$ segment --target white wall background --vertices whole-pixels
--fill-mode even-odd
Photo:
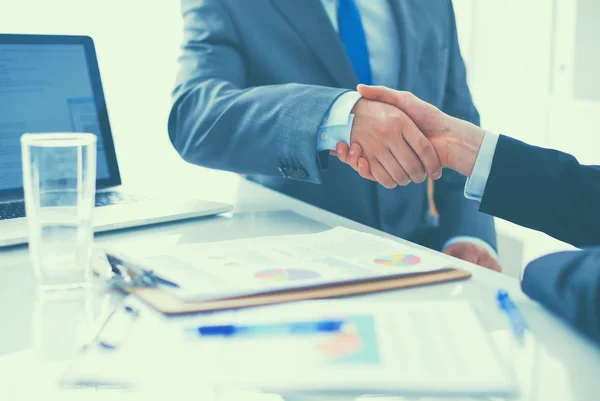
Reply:
[[[600,53],[595,45],[600,28],[596,28],[596,21],[600,20],[600,4],[595,0],[454,0],[459,24],[459,33],[474,97],[482,115],[482,123],[487,129],[507,134],[535,144],[558,148],[573,153],[585,162],[600,164],[600,157],[596,150],[600,144],[600,130],[595,123],[600,111]],[[145,184],[155,181],[169,185],[200,185],[206,188],[207,198],[233,190],[235,179],[232,175],[189,166],[178,159],[167,138],[166,126],[181,34],[178,0],[0,0],[0,31],[16,33],[61,33],[90,35],[95,39],[117,149],[125,183],[138,182]],[[500,221],[499,230],[525,242],[525,262],[550,250],[565,246],[542,235]]]
[[[487,129],[512,136],[533,144],[562,150],[574,154],[583,163],[600,164],[600,129],[596,123],[600,110],[600,47],[597,42],[600,32],[600,3],[595,0],[454,0],[459,24],[460,39],[469,72],[470,85],[482,116],[482,125]],[[569,247],[544,235],[499,221],[499,231],[523,240],[525,245],[524,262],[551,251]]]

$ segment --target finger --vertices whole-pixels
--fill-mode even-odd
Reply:
[[[362,147],[357,143],[353,143],[350,148],[349,156],[348,159],[348,163],[353,169],[358,170],[358,161],[359,159],[362,155]]]
[[[401,166],[405,173],[409,178],[412,181],[416,183],[421,183],[426,180],[427,174],[421,162],[413,150],[403,138],[400,135],[397,140],[389,143],[390,154],[395,158],[394,160],[397,165]],[[390,174],[394,177],[394,175]]]
[[[338,142],[336,145],[336,149],[337,155],[340,160],[345,163],[347,163],[347,159],[349,150],[349,148],[347,144],[343,142]]]
[[[408,106],[412,96],[409,92],[395,90],[382,86],[370,86],[359,84],[357,89],[360,94],[364,97],[371,100],[375,100],[393,105],[401,109]]]
[[[389,175],[384,167],[376,160],[370,162],[371,171],[377,182],[378,182],[383,186],[388,189],[394,189],[397,185],[393,178]]]
[[[471,252],[466,252],[459,248],[451,246],[443,251],[443,253],[471,263],[476,264],[479,258],[478,256]]]
[[[371,173],[369,164],[367,160],[363,157],[360,157],[358,163],[358,171],[361,176],[361,177],[374,181],[376,181],[372,174]]]
[[[412,179],[400,163],[395,155],[389,150],[384,150],[383,154],[378,155],[378,160],[388,173],[394,180],[397,184],[401,186],[405,186],[409,184]],[[424,170],[414,155],[414,162],[418,163],[421,169],[421,175],[425,175]],[[416,170],[415,166],[411,166],[411,169]],[[410,150],[407,145],[406,144],[407,150]],[[415,177],[419,176],[415,173]]]
[[[439,179],[442,175],[442,166],[434,147],[429,141],[412,121],[406,123],[407,134],[405,138],[420,160],[428,175],[435,180]],[[409,107],[424,103],[410,92],[398,91],[381,86],[368,86],[360,84],[358,88],[359,93],[365,98],[390,104],[409,114]]]
[[[429,140],[417,127],[412,120],[404,120],[404,124],[402,126],[402,133],[406,141],[420,162],[428,176],[435,180],[439,179],[442,175],[442,166],[437,153],[434,147]]]
[[[486,254],[481,256],[478,262],[479,265],[498,272],[502,272],[502,268],[498,261],[492,256],[488,253],[486,252],[484,253]]]

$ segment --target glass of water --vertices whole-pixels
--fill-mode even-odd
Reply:
[[[92,134],[76,133],[42,133],[38,134],[25,134],[21,137],[23,176],[26,210],[29,228],[29,249],[35,274],[42,289],[63,289],[89,286],[90,280],[90,264],[93,241],[92,214],[95,201],[96,163],[96,136]]]

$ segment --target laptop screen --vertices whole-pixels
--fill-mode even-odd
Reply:
[[[12,44],[0,43],[0,194],[12,190],[22,190],[22,166],[20,144],[20,136],[24,133],[49,132],[89,132],[97,135],[97,181],[108,180],[111,172],[109,166],[111,161],[107,153],[105,138],[101,131],[101,120],[95,99],[92,79],[84,44]],[[111,142],[108,151],[115,153]]]

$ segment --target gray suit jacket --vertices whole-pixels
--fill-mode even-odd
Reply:
[[[430,217],[425,184],[387,190],[375,183],[362,179],[358,174],[335,158],[316,151],[318,128],[331,105],[340,94],[355,88],[358,82],[348,57],[319,0],[182,0],[184,39],[172,110],[169,121],[169,133],[172,143],[184,159],[193,164],[245,174],[265,185],[333,212],[404,238],[435,248],[453,236],[466,235],[480,238],[495,246],[496,241],[492,217],[478,213],[478,205],[463,198],[465,178],[447,170],[435,186],[435,202],[441,216],[438,223]],[[467,84],[464,64],[459,49],[451,0],[391,0],[401,39],[402,54],[399,89],[408,90],[452,115],[479,123],[479,115],[473,104]]]

